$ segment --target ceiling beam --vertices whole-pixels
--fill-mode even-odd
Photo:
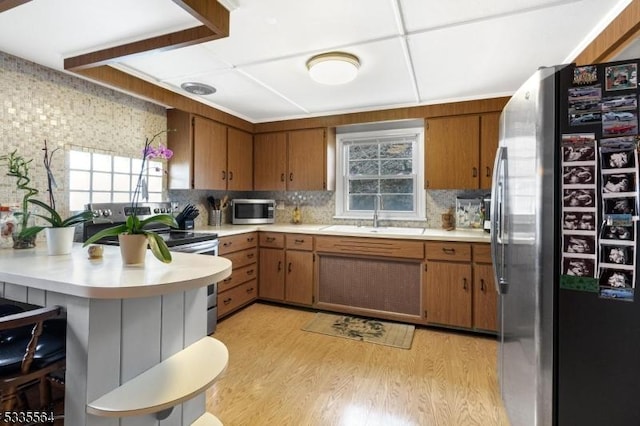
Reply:
[[[640,32],[640,0],[633,0],[574,60],[577,65],[581,65],[605,62],[611,60],[616,54],[630,43],[635,40]]]
[[[253,132],[253,124],[247,121],[199,102],[126,73],[109,66],[101,66],[75,71],[79,74],[85,77],[117,89],[148,100],[205,117],[251,133]]]
[[[223,38],[229,36],[229,11],[214,0],[172,0],[179,6],[205,25],[116,46],[64,59],[64,68],[71,71],[75,71],[109,64],[133,56],[171,50]]]
[[[22,5],[31,1],[32,0],[0,0],[0,13],[4,12],[15,7]]]

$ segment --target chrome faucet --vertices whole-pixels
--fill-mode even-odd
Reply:
[[[381,194],[376,194],[374,200],[373,224],[373,227],[376,228],[378,227],[378,215],[379,211],[382,206],[382,198]]]

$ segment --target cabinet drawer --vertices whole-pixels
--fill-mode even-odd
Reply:
[[[286,249],[292,249],[309,251],[313,250],[313,236],[304,234],[287,234],[285,238],[286,242]]]
[[[257,281],[255,279],[223,292],[219,292],[217,298],[218,318],[256,299],[257,295]]]
[[[254,232],[250,233],[242,234],[232,236],[222,237],[220,238],[219,251],[219,255],[223,255],[229,253],[249,248],[256,247],[257,243],[257,234]]]
[[[260,232],[259,242],[261,247],[284,248],[285,245],[284,234],[280,233],[266,232]]]
[[[473,258],[474,262],[481,263],[492,263],[491,254],[491,244],[473,244],[472,248],[473,252]]]
[[[234,272],[236,269],[256,262],[258,258],[258,249],[254,247],[249,249],[239,251],[224,255],[225,258],[231,260]]]
[[[222,281],[218,282],[218,291],[221,292],[229,289],[249,280],[253,279],[257,277],[258,270],[256,264],[252,264],[239,268],[234,268],[231,275]]]
[[[334,237],[316,237],[316,252],[335,253],[342,253],[352,255],[360,254],[362,255],[403,258],[419,259],[423,259],[424,255],[423,243],[415,241],[406,241],[381,238]]]
[[[471,245],[467,243],[447,242],[430,242],[425,244],[426,258],[430,260],[441,260],[464,261],[471,261]]]

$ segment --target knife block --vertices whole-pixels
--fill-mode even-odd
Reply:
[[[178,223],[180,231],[181,230],[193,230],[194,228],[194,220],[185,220]]]

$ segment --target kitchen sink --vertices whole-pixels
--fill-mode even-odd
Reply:
[[[396,227],[378,227],[366,226],[344,225],[331,225],[320,229],[323,231],[328,231],[361,234],[369,234],[414,235],[421,235],[425,228]]]

